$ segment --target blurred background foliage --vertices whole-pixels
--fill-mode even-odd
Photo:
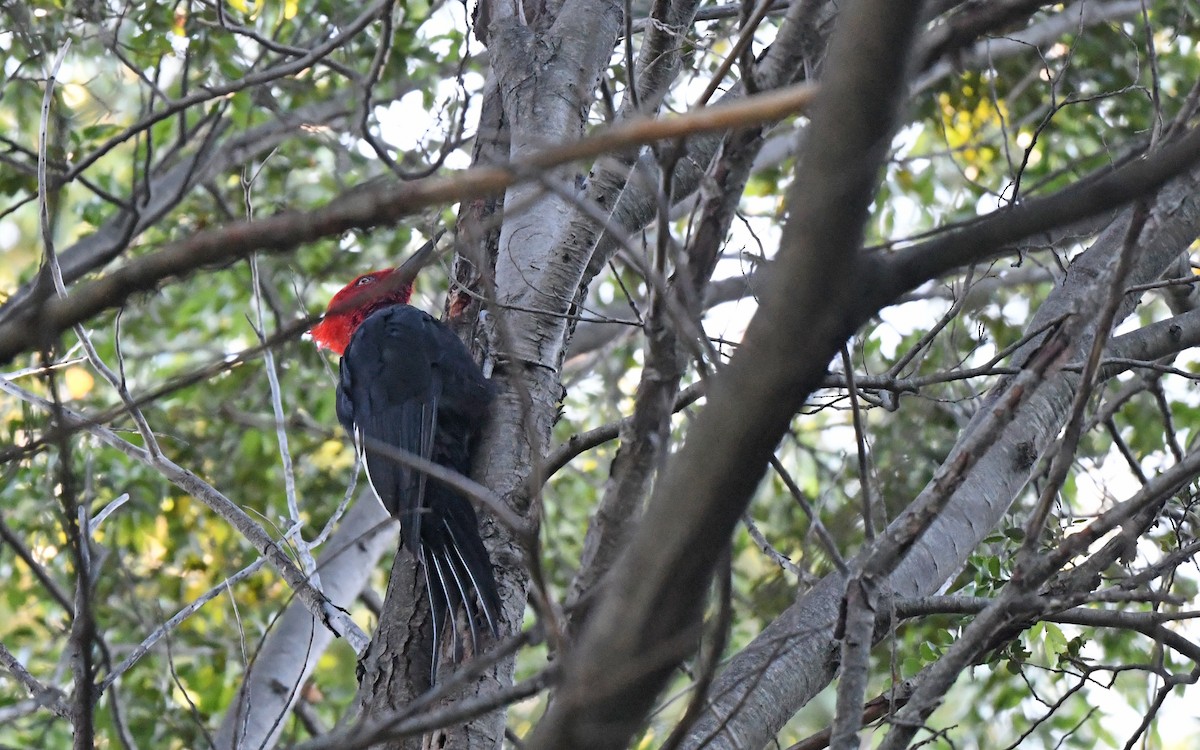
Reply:
[[[36,157],[47,71],[60,48],[70,42],[52,97],[47,146],[53,243],[64,257],[115,222],[123,205],[144,208],[150,184],[210,148],[224,156],[121,250],[121,263],[232,219],[318,207],[355,185],[390,173],[363,135],[362,122],[403,170],[464,167],[486,59],[467,33],[461,4],[405,2],[395,6],[387,64],[371,72],[383,26],[375,21],[347,33],[370,9],[333,0],[109,3],[35,1],[0,5],[0,297],[13,296],[35,276],[46,247],[38,223]],[[1124,160],[1155,137],[1200,75],[1198,2],[1162,0],[1117,20],[1069,29],[1046,42],[923,77],[874,206],[869,243],[902,243],[1026,196],[1049,192],[1104,164]],[[121,372],[169,458],[195,472],[280,536],[289,526],[266,367],[258,357],[196,380],[189,374],[223,361],[323,305],[349,277],[396,261],[456,214],[450,205],[391,230],[351,234],[257,260],[262,283],[256,291],[248,263],[204,272],[136,298],[119,315],[100,315],[86,327],[101,359]],[[154,470],[80,432],[69,436],[69,469],[91,514],[129,497],[95,532],[95,616],[102,636],[101,677],[171,614],[258,558],[237,532]],[[1176,658],[1127,632],[1042,623],[973,671],[933,720],[954,747],[998,747],[1029,731],[1025,747],[1119,747],[1152,697],[1145,672],[1100,676],[1039,722],[1072,683],[1062,672],[1068,665],[1139,663]],[[97,712],[99,747],[122,746],[123,731],[138,747],[201,748],[235,693],[255,649],[291,596],[286,585],[266,566],[212,600],[119,678]],[[10,395],[0,395],[0,522],[0,641],[43,683],[68,688],[70,616],[22,556],[29,556],[69,600],[74,578],[61,521],[59,452],[15,450],[42,436],[48,414]],[[992,284],[970,295],[961,276],[921,290],[859,332],[849,356],[857,375],[931,379],[985,363],[1020,338],[1033,310],[1089,236],[971,271],[969,284]],[[863,393],[878,524],[895,516],[925,485],[996,374],[926,383],[917,394]],[[336,363],[302,339],[274,348],[306,538],[316,536],[346,491],[354,458],[335,421],[332,385]],[[775,475],[765,482],[748,516],[771,548],[791,560],[786,570],[744,530],[734,540],[733,654],[833,564],[783,482]],[[862,543],[861,486],[846,390],[830,389],[809,405],[778,455],[847,557]],[[642,340],[626,326],[601,345],[570,358],[556,442],[628,415],[640,371]],[[565,596],[616,445],[608,444],[577,457],[548,482],[543,519],[544,560],[554,595]],[[1179,444],[1193,442],[1200,422],[1200,390],[1181,378],[1152,379],[1112,417],[1116,433],[1147,472],[1169,463],[1164,413]],[[112,389],[68,334],[52,371],[34,354],[8,364],[3,377],[45,399],[55,389],[68,407],[88,415],[113,414],[107,424],[136,445],[142,442]],[[743,274],[776,245],[783,197],[794,167],[788,150],[756,171],[717,277]],[[1137,485],[1104,426],[1088,435],[1058,506],[1056,534]],[[936,659],[967,620],[957,614],[908,620],[877,656],[880,676],[909,677]],[[19,684],[0,670],[0,746],[67,747],[70,724],[35,706]],[[326,727],[338,720],[355,693],[355,654],[337,641],[304,691],[305,702]],[[955,582],[956,592],[986,597],[1005,581],[1020,535],[1018,524],[989,538]],[[669,103],[686,108],[736,38],[736,19],[697,23],[695,67],[678,82]],[[647,287],[634,273],[614,270],[596,281],[591,302],[630,317],[625,289],[642,301]],[[713,308],[706,324],[730,352],[755,303],[748,297]],[[1192,538],[1193,510],[1183,506],[1177,524],[1161,523],[1138,553],[1152,558]],[[799,714],[780,739],[783,746],[825,726],[833,712],[830,693]],[[446,292],[446,268],[433,268],[418,282],[417,305],[440,311]],[[686,703],[677,697],[655,715],[642,746],[661,743]],[[510,724],[521,735],[541,712],[538,699],[513,709]],[[346,32],[329,54],[285,74],[280,68]],[[1171,596],[1193,599],[1196,578],[1190,571],[1169,582]],[[1141,324],[1169,314],[1162,302],[1150,297],[1135,314]],[[615,98],[624,90],[623,57],[616,55],[608,84]],[[544,650],[523,653],[517,677],[541,667]],[[292,716],[284,739],[305,738],[313,728]],[[759,48],[770,42],[779,21],[773,14],[758,32]],[[372,626],[371,608],[364,602],[352,612],[364,629]],[[1049,3],[1031,27],[1063,13]],[[685,215],[668,229],[682,238],[690,228]],[[382,560],[374,585],[381,592],[390,560]],[[1165,740],[1153,726],[1148,747],[1167,747]],[[1196,373],[1190,355],[1174,364]],[[674,423],[684,433],[691,408]]]

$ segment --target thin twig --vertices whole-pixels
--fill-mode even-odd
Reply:
[[[228,577],[181,609],[174,615],[159,626],[137,645],[124,660],[115,666],[112,670],[99,684],[99,691],[103,693],[161,640],[179,625],[198,611],[207,603],[234,585],[258,571],[267,562],[266,558],[260,558]]]
[[[4,645],[0,642],[0,663],[34,698],[38,705],[48,707],[57,715],[63,718],[70,718],[71,713],[70,708],[64,702],[62,693],[58,689],[47,687],[37,680]]]
[[[777,457],[773,453],[769,460],[772,467],[783,482],[797,503],[808,518],[811,527],[838,571],[844,575],[848,572],[847,564],[837,547],[836,543],[803,492]]]
[[[869,452],[866,439],[865,428],[858,397],[849,345],[842,347],[843,368],[847,383],[847,390],[850,398],[852,419],[856,442],[858,467],[860,481],[861,509],[864,526],[865,539],[869,542],[876,536],[872,517],[873,503],[872,483]]]

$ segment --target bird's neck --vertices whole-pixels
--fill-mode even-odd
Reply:
[[[383,297],[352,309],[327,315],[311,332],[313,339],[320,345],[328,348],[339,356],[343,354],[350,340],[360,325],[375,312],[390,307],[408,303],[394,297]]]

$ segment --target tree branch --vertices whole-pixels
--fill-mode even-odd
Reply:
[[[437,177],[396,185],[378,185],[351,192],[316,210],[286,212],[248,222],[234,222],[220,229],[196,234],[153,254],[132,261],[101,278],[75,288],[65,299],[51,299],[39,306],[26,305],[13,311],[12,319],[0,323],[0,364],[105,310],[121,306],[132,295],[153,290],[163,282],[184,277],[200,268],[224,267],[257,251],[284,252],[308,242],[354,230],[389,225],[423,208],[497,193],[518,182],[518,170],[498,166],[473,168],[450,177]],[[816,91],[813,87],[799,86],[758,96],[726,106],[707,108],[691,114],[659,120],[645,118],[605,130],[576,142],[531,153],[522,169],[547,169],[614,150],[694,134],[775,121],[805,108]]]
[[[804,165],[788,200],[791,217],[785,228],[777,268],[736,356],[712,381],[709,400],[692,425],[683,448],[673,456],[658,483],[644,517],[578,643],[564,658],[564,680],[558,696],[530,740],[530,748],[603,748],[623,746],[643,720],[673,666],[693,642],[701,599],[713,572],[714,556],[709,552],[726,544],[791,417],[820,381],[829,360],[854,328],[841,305],[829,302],[856,297],[856,252],[904,87],[908,52],[919,15],[919,4],[862,1],[846,5],[832,45],[829,75],[812,113],[812,128],[799,161]]]

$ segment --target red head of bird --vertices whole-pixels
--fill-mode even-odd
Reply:
[[[328,348],[339,355],[343,354],[352,336],[362,322],[375,311],[392,304],[407,304],[411,296],[412,283],[399,285],[385,281],[397,268],[388,268],[360,275],[333,296],[323,319],[311,329],[311,334],[318,347]]]

